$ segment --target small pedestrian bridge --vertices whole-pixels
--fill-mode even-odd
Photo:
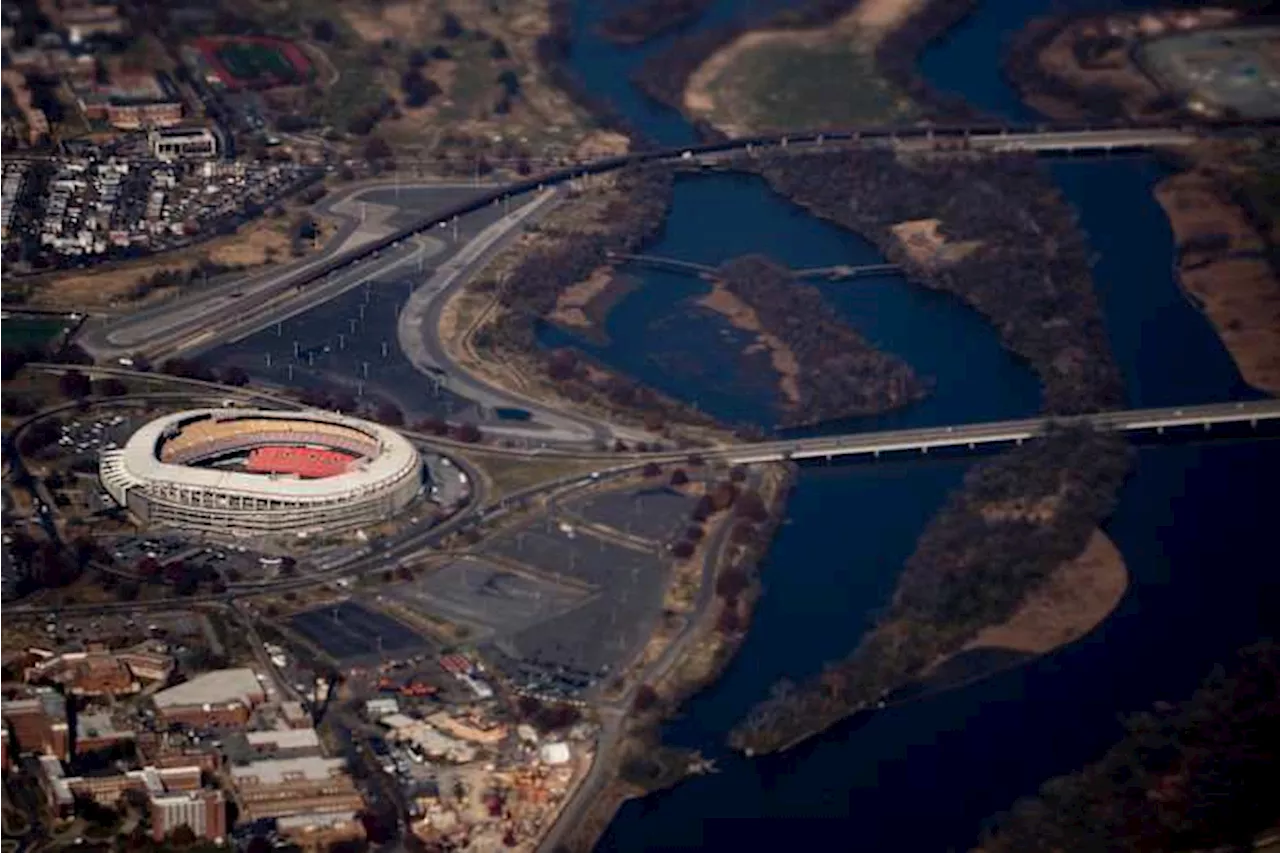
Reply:
[[[900,265],[884,263],[864,265],[839,265],[789,270],[795,279],[840,281],[902,272]],[[707,278],[715,276],[718,267],[670,257],[648,254],[632,254],[609,252],[608,257],[615,262],[636,264],[650,268]]]

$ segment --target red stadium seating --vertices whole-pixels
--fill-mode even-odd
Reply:
[[[344,473],[355,457],[333,450],[294,446],[265,446],[252,449],[246,463],[246,470],[253,473],[291,474],[308,479],[317,479]]]

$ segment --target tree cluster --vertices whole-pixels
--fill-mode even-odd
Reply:
[[[1006,621],[1030,592],[1034,591],[1057,567],[1079,554],[1099,522],[1109,514],[1130,462],[1130,451],[1122,437],[1081,426],[1056,427],[1046,435],[975,467],[926,528],[904,568],[887,611],[847,658],[830,666],[822,679],[759,705],[731,737],[735,745],[769,749],[821,728],[875,701],[906,682],[926,664],[958,649],[982,628]],[[991,513],[992,506],[1046,506],[1053,509],[1043,517],[1028,513]]]
[[[1005,156],[980,160],[944,159],[906,163],[887,150],[767,156],[760,170],[776,189],[814,212],[875,241],[887,257],[930,286],[957,295],[987,317],[998,330],[1004,345],[1028,361],[1043,382],[1044,409],[1051,414],[1073,414],[1114,407],[1123,401],[1122,379],[1112,353],[1091,277],[1088,246],[1067,205],[1033,157]],[[979,248],[946,264],[916,263],[889,228],[899,222],[938,218],[947,241],[975,241]]]
[[[760,256],[747,256],[726,262],[716,273],[726,289],[755,311],[764,332],[778,338],[797,359],[799,370],[797,383],[800,399],[793,405],[788,405],[781,425],[789,427],[887,411],[915,402],[928,392],[906,361],[877,349],[835,313],[816,287],[796,282],[787,270]]]
[[[1280,821],[1280,803],[1274,795],[1275,768],[1280,765],[1280,646],[1269,640],[1241,651],[1229,667],[1217,669],[1188,701],[1127,718],[1124,738],[1099,761],[1075,773],[1046,781],[1037,796],[1018,802],[1009,813],[999,817],[980,846],[990,853],[1033,853],[1063,850],[1187,851],[1204,850],[1253,850],[1255,838]]]

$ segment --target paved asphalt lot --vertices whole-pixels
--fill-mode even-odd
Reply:
[[[389,591],[403,605],[436,617],[468,625],[479,637],[515,632],[555,616],[576,605],[586,597],[584,593],[508,571],[479,560],[458,560],[449,563],[412,584],[399,584]]]
[[[597,495],[589,495],[566,504],[566,509],[590,522],[602,525],[656,542],[667,542],[689,526],[691,513],[697,500],[665,485],[625,491],[612,491]]]
[[[289,619],[291,628],[339,662],[346,663],[352,660],[385,653],[402,657],[411,651],[426,647],[427,642],[410,628],[386,615],[369,609],[356,602],[345,601],[338,604],[300,613]]]

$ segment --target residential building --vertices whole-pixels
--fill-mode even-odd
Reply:
[[[184,825],[190,828],[197,837],[219,842],[227,835],[226,815],[227,810],[225,797],[219,789],[201,789],[153,795],[150,800],[150,809],[153,837],[156,841],[162,840],[176,829]]]

